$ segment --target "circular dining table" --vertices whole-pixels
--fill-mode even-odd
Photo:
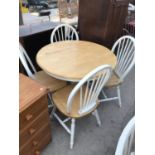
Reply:
[[[114,55],[112,51],[105,47],[96,43],[85,41],[59,41],[61,42],[57,42],[50,44],[49,44],[40,49],[36,57],[37,64],[49,75],[58,79],[73,82],[77,82],[81,80],[85,75],[97,67],[104,64],[108,64],[112,66],[112,68],[114,68],[116,64],[117,60],[115,55]]]

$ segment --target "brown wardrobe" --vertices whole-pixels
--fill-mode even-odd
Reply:
[[[125,19],[127,15],[127,11],[129,0],[79,0],[79,17],[78,26],[80,38],[82,40],[92,41],[106,46],[110,48],[116,40],[118,38],[121,36],[124,23],[125,23]]]

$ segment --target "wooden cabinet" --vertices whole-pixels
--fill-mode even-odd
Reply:
[[[78,24],[80,39],[95,42],[101,44],[110,48],[116,40],[116,39],[120,37],[122,33],[123,27],[125,23],[125,19],[127,15],[127,11],[129,0],[79,0],[79,19]]]
[[[46,87],[43,86],[39,84],[35,81],[29,78],[22,74],[20,74],[19,77],[19,128],[19,147],[20,155],[39,155],[41,151],[51,140],[51,126],[48,112],[47,91]]]

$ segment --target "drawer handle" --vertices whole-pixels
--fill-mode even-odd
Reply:
[[[38,144],[38,141],[34,141],[32,142],[34,147],[35,146]]]
[[[40,155],[40,151],[35,151],[35,155]]]
[[[29,131],[30,135],[34,134],[36,130],[37,129],[31,128]]]
[[[31,118],[32,120],[33,115],[31,114],[27,114],[26,116],[26,120],[29,121]]]

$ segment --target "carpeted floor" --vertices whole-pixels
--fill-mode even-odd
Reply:
[[[135,111],[135,69],[133,68],[132,70],[126,78],[124,82],[121,86],[122,107],[120,109],[117,103],[113,101],[107,102],[102,103],[98,108],[99,113],[101,121],[102,121],[102,126],[98,128],[95,117],[92,115],[82,118],[76,121],[75,137],[75,141],[74,146],[72,150],[69,149],[69,136],[67,132],[60,126],[56,120],[52,120],[52,137],[53,139],[51,143],[43,150],[42,155],[114,155],[118,139],[123,129],[132,116],[134,115]],[[113,91],[109,89],[109,90],[104,91],[109,95],[114,95]]]

